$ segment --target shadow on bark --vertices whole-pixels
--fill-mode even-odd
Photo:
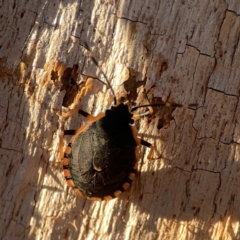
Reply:
[[[91,23],[91,12],[94,6],[94,1],[44,1],[33,6],[26,6],[27,10],[32,12],[31,19],[26,18],[24,11],[19,11],[15,18],[25,22],[32,21],[29,29],[24,29],[20,41],[11,41],[7,53],[10,60],[0,58],[1,90],[1,97],[0,109],[6,109],[6,115],[1,117],[0,126],[1,130],[0,149],[2,178],[0,190],[2,211],[7,211],[8,221],[1,221],[2,230],[0,239],[4,237],[11,239],[12,235],[4,235],[8,227],[24,239],[28,236],[33,239],[36,235],[36,229],[42,231],[44,221],[52,226],[51,232],[41,234],[47,239],[53,239],[57,236],[68,239],[75,239],[86,236],[90,231],[94,230],[91,217],[92,212],[96,203],[78,197],[73,201],[71,189],[67,190],[63,197],[58,194],[64,191],[62,169],[52,167],[52,152],[49,148],[57,130],[57,116],[48,109],[55,105],[50,104],[53,96],[62,90],[56,84],[62,78],[71,88],[72,74],[67,74],[68,68],[74,69],[75,64],[79,64],[80,70],[84,69],[87,76],[88,67],[80,57],[84,58],[83,42],[87,41],[89,45],[94,44],[95,23]],[[164,219],[171,220],[176,220],[177,224],[186,224],[192,236],[210,238],[212,230],[205,227],[220,222],[224,225],[230,218],[232,222],[240,222],[240,217],[238,209],[240,198],[238,193],[239,181],[238,176],[240,167],[238,162],[234,162],[233,158],[239,159],[239,145],[220,143],[212,139],[196,139],[194,133],[191,145],[184,144],[189,136],[187,130],[192,127],[192,122],[186,120],[186,129],[182,131],[181,138],[174,139],[175,146],[169,148],[173,136],[169,135],[164,143],[167,149],[163,151],[158,145],[156,154],[163,158],[149,163],[145,159],[140,161],[140,171],[129,192],[123,194],[113,202],[112,214],[117,216],[113,227],[109,222],[108,233],[115,233],[119,238],[125,239],[121,234],[128,224],[133,206],[136,210],[138,218],[134,224],[138,231],[139,236],[146,231],[154,232],[152,239],[157,239],[159,225],[164,223]],[[37,41],[45,31],[50,32],[59,27],[58,23],[61,18],[60,3],[65,8],[76,2],[76,24],[71,30],[71,35],[80,41],[70,49],[65,50],[69,40],[64,41],[61,46],[64,52],[59,53],[58,58],[65,57],[67,66],[62,66],[66,75],[58,73],[51,63],[47,63],[45,53],[39,58],[40,62],[34,62],[37,47],[46,47]],[[169,121],[162,120],[156,114],[153,119],[148,119],[148,125],[156,130],[157,134],[140,134],[151,142],[157,143],[162,140],[161,130],[172,122],[176,121],[171,112],[166,114]],[[164,56],[157,56],[154,63],[151,46],[156,46],[157,36],[141,40],[147,53],[145,57],[150,59],[149,64],[156,63],[159,71],[153,76],[158,80],[168,64]],[[222,155],[212,157],[211,163],[204,164],[198,157],[199,151],[203,151],[207,144],[213,145],[214,151],[218,150]],[[42,202],[47,191],[51,196],[46,198],[49,202],[49,216],[42,216],[40,209],[40,199]],[[130,68],[134,70],[135,55],[140,47],[131,43],[129,38],[131,54]],[[140,29],[136,21],[125,27],[129,36],[134,36]],[[47,77],[42,82],[34,77],[37,70],[42,69],[48,64]],[[135,87],[142,87],[137,84],[139,79],[144,79],[141,84],[146,83],[146,79],[140,74],[131,80],[135,81],[124,88],[128,91]],[[111,52],[111,37],[103,55],[107,59]],[[44,180],[46,175],[52,177],[55,186],[48,186]],[[37,93],[43,95],[43,102],[35,103]],[[197,228],[187,224],[194,219],[199,222]],[[229,226],[228,232],[233,238],[239,238]],[[191,151],[195,159],[188,159],[185,151]],[[82,117],[75,122],[70,119],[70,124],[81,125]],[[129,97],[135,100],[138,92],[130,92]],[[99,52],[95,52],[97,59],[103,45],[99,40]],[[52,199],[56,197],[61,199],[55,207]],[[15,32],[10,28],[13,32],[12,39],[18,36],[19,29]],[[148,32],[148,28],[145,23],[138,23],[145,27],[143,31]],[[150,167],[154,164],[159,166],[157,171]],[[149,164],[145,171],[142,170],[144,164]],[[41,21],[42,27],[37,26],[36,21]],[[84,226],[85,232],[80,232],[80,226]],[[30,129],[38,129],[33,135]],[[166,232],[172,228],[166,224]],[[109,32],[115,32],[115,25]],[[25,64],[20,63],[21,55]],[[141,155],[146,151],[141,147]],[[57,103],[60,109],[63,103]],[[26,47],[30,49],[30,53],[26,51]],[[2,47],[7,47],[7,41]],[[222,190],[230,189],[227,193]],[[111,16],[108,11],[106,17]],[[16,62],[10,59],[17,58]],[[32,117],[30,113],[37,114]],[[22,146],[15,144],[21,142]],[[10,99],[9,103],[4,101]],[[28,38],[34,35],[33,39]],[[75,56],[70,59],[68,56]]]

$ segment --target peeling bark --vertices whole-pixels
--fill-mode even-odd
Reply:
[[[0,223],[1,227],[0,239],[179,239],[240,239],[239,212],[240,196],[239,192],[240,178],[240,82],[239,78],[240,46],[240,6],[238,0],[188,1],[125,1],[121,0],[97,1],[39,1],[14,0],[0,2],[0,166],[0,173],[2,177],[0,184]],[[152,102],[165,101],[184,104],[197,102],[200,106],[196,109],[155,108],[153,116],[141,119],[137,124],[140,136],[156,146],[155,156],[159,160],[151,161],[147,160],[148,149],[140,147],[139,173],[130,190],[111,202],[93,202],[77,196],[67,186],[64,179],[58,153],[58,117],[52,109],[63,111],[77,103],[82,109],[95,115],[111,106],[113,98],[99,70],[88,57],[88,52],[84,46],[84,42],[88,43],[95,57],[110,80],[118,97],[125,96],[134,104],[144,104],[144,92]],[[84,123],[84,118],[75,114],[65,122],[65,129],[75,129]],[[85,88],[87,79],[91,79],[93,85],[85,92]]]

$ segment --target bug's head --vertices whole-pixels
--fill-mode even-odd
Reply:
[[[113,96],[113,105],[110,111],[119,112],[119,117],[124,115],[126,119],[131,119],[130,122],[132,123],[142,117],[149,115],[153,113],[153,107],[165,106],[168,107],[172,106],[173,107],[182,107],[189,108],[196,107],[199,105],[195,103],[182,105],[182,104],[163,102],[159,103],[151,103],[134,107],[129,110],[128,102],[121,103],[121,100],[119,104],[118,103],[117,98],[112,86],[111,85],[106,75],[102,70],[97,61],[92,55],[90,51],[90,49],[87,43],[85,41],[84,43],[86,48],[90,53],[89,57],[90,57],[95,65],[99,68],[102,75],[104,76],[106,84],[107,84]],[[135,111],[140,108],[146,108],[147,110],[146,112],[140,113],[135,113]],[[118,114],[115,114],[115,116],[118,116]]]
[[[117,122],[123,124],[133,124],[134,122],[133,116],[135,116],[129,111],[129,107],[128,104],[124,103],[121,103],[117,105],[113,105],[110,109],[105,111],[107,118],[111,119],[112,122],[117,123]]]

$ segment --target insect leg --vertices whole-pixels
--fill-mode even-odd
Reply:
[[[64,114],[61,114],[58,110],[54,109],[53,109],[56,114],[58,115],[60,120],[59,125],[60,123],[59,129],[60,133],[59,134],[59,146],[60,160],[62,161],[64,158],[64,143],[63,138],[64,140],[64,135],[74,135],[76,131],[77,130],[64,130],[63,127],[64,118],[65,118],[71,115],[76,112],[76,109],[73,109],[68,112]]]
[[[64,130],[64,135],[75,135],[76,131],[77,130],[71,130],[73,129],[69,130]]]
[[[150,151],[148,155],[148,159],[153,160],[154,160],[153,156],[154,150],[154,145],[146,141],[145,140],[138,137],[137,136],[137,130],[135,126],[136,125],[131,125],[131,131],[132,129],[133,136],[135,140],[137,145],[141,145],[140,144],[149,148],[150,148]]]
[[[88,129],[88,126],[92,123],[97,121],[106,115],[105,114],[105,113],[100,112],[97,116],[93,116],[89,114],[90,115],[86,118],[88,119],[86,123],[77,130],[73,130],[69,130],[68,134],[71,135],[72,132],[73,134],[73,131],[74,131],[74,134],[70,141],[71,143],[74,142],[77,136]]]
[[[87,118],[87,123],[92,123],[97,121],[101,118],[105,116],[105,114],[104,113],[100,113],[96,116],[91,115],[91,114],[86,112],[81,109],[77,108],[75,108],[66,113],[61,116],[64,118],[69,117],[71,115],[76,112],[77,112],[86,118]]]
[[[68,117],[75,113],[77,113],[77,112],[88,119],[88,122],[94,122],[98,120],[104,116],[106,114],[102,113],[101,113],[96,116],[94,116],[78,108],[73,108],[75,109],[72,109],[66,113],[62,114],[58,111],[54,109],[55,113],[60,117],[63,119]],[[73,135],[71,134],[65,134],[68,135]]]
[[[63,119],[68,117],[77,112],[78,112],[79,109],[77,108],[73,108],[75,109],[72,109],[66,113],[62,114],[63,113],[59,113],[61,112],[55,109],[53,109],[56,114],[61,118],[59,119]]]
[[[87,118],[87,119],[93,117],[92,115],[80,109],[78,109],[78,113]]]
[[[87,123],[92,123],[97,121],[105,116],[105,113],[101,112],[96,116],[89,115],[87,118],[88,119]]]
[[[154,145],[148,142],[143,139],[140,139],[139,137],[139,142],[140,144],[149,148],[150,148],[150,151],[147,158],[151,160],[154,160],[153,156],[154,150]]]
[[[64,157],[64,149],[63,151],[64,147],[64,143],[63,139],[64,133],[62,130],[59,135],[59,147],[60,159],[61,161]]]
[[[150,105],[148,108],[148,111],[143,113],[137,114],[133,114],[132,120],[133,119],[135,121],[140,119],[142,117],[150,115],[153,113],[153,109]]]

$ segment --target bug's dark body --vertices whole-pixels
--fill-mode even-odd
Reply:
[[[104,117],[95,122],[91,123],[87,130],[78,135],[74,141],[69,145],[72,149],[71,153],[66,155],[69,161],[69,170],[75,186],[74,187],[79,189],[84,196],[92,198],[103,198],[106,196],[117,197],[114,193],[116,190],[124,191],[123,186],[124,183],[131,183],[131,180],[128,175],[135,172],[134,167],[137,161],[136,150],[137,145],[130,125],[133,123],[132,116],[128,109],[128,105],[121,104],[106,111]]]
[[[132,124],[141,117],[147,116],[153,113],[152,106],[196,107],[198,104],[191,104],[187,105],[164,103],[155,103],[142,105],[134,107],[129,111],[128,105],[124,104],[117,105],[117,99],[113,89],[109,81],[99,65],[95,58],[91,56],[93,63],[100,69],[113,96],[114,106],[105,112],[94,116],[76,107],[63,115],[56,112],[61,118],[65,118],[76,112],[87,118],[87,123],[77,130],[66,130],[62,133],[66,135],[73,135],[63,155],[63,134],[60,135],[60,142],[59,147],[64,173],[68,186],[72,187],[75,193],[79,195],[95,201],[104,200],[110,200],[118,196],[123,192],[128,189],[135,175],[138,158],[138,146],[142,145],[150,148],[148,159],[153,159],[154,145],[137,136],[137,130]],[[83,89],[83,93],[92,88],[91,78],[88,78]],[[140,108],[148,108],[148,111],[135,114],[131,113]],[[86,49],[90,50],[86,42],[85,43]]]

